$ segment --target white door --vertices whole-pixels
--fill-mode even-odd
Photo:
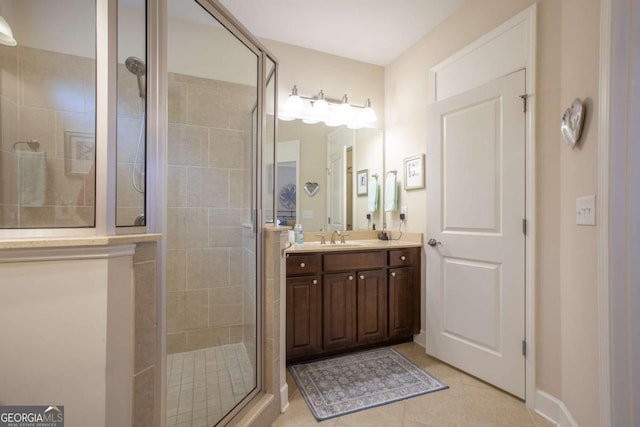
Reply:
[[[435,246],[426,246],[427,269],[426,274],[427,353],[519,397],[525,398],[525,359],[523,355],[523,341],[525,337],[525,238],[523,230],[525,211],[525,117],[521,96],[525,91],[525,74],[523,70],[495,80],[483,86],[433,104],[428,113],[429,135],[427,145],[427,238]]]
[[[346,230],[346,188],[347,170],[346,149],[353,146],[354,132],[346,127],[337,130],[331,133],[327,137],[327,144],[328,166],[327,171],[328,175],[327,180],[327,230]]]

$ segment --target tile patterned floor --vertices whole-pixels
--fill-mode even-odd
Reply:
[[[254,372],[246,351],[242,343],[237,343],[188,352],[167,355],[168,392],[167,397],[167,427],[205,427],[214,425],[254,387]]]
[[[528,409],[522,401],[491,386],[426,355],[423,348],[413,343],[407,343],[393,347],[398,351],[449,385],[449,389],[366,410],[320,422],[316,421],[307,406],[291,375],[287,372],[287,381],[289,388],[289,409],[277,418],[273,426],[277,427],[286,426],[304,427],[318,425],[334,427],[378,427],[440,427],[444,426],[457,427],[548,427],[553,425]]]

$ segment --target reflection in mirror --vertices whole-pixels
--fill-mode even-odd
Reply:
[[[0,0],[0,13],[12,29],[17,45],[0,44],[0,101],[2,112],[0,139],[0,228],[92,227],[95,223],[95,81],[96,10],[94,2],[81,0]],[[56,28],[52,33],[52,21]]]
[[[116,226],[145,226],[145,184],[146,144],[146,79],[147,73],[146,60],[146,0],[118,0],[118,53],[117,106],[117,159]]]
[[[383,133],[382,129],[364,128],[353,130],[344,126],[336,128],[321,124],[306,124],[298,120],[294,121],[278,120],[277,168],[278,174],[276,194],[278,218],[281,222],[289,225],[301,223],[305,231],[328,230],[364,230],[382,227],[382,211],[380,199],[382,193],[383,159]],[[357,191],[357,172],[366,170],[367,178],[367,193]],[[369,199],[369,184],[375,174],[378,178],[377,204]],[[367,219],[369,213],[371,218]]]
[[[211,6],[206,1],[168,0],[168,102],[167,275],[167,365],[168,371],[167,424],[216,425],[258,386],[257,369],[258,365],[257,260],[261,254],[251,212],[256,206],[257,113],[258,56],[221,25],[208,10]]]

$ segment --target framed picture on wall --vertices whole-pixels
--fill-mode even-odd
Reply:
[[[404,190],[410,190],[425,188],[425,155],[423,154],[412,156],[404,159]]]
[[[86,175],[95,161],[95,135],[91,133],[64,131],[65,145],[65,175]]]
[[[357,172],[357,195],[359,196],[363,195],[367,195],[368,177],[368,169],[364,169]]]

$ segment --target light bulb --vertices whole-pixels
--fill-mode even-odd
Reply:
[[[303,108],[304,107],[302,99],[297,95],[290,95],[286,102],[285,107],[288,113],[294,115],[300,112]]]
[[[377,116],[374,110],[372,109],[370,100],[368,98],[364,108],[359,115],[359,121],[363,122],[364,123],[371,123],[377,121]]]
[[[312,106],[310,114],[312,120],[317,120],[317,122],[326,120],[329,113],[329,105],[324,98],[324,94],[323,90],[320,90],[319,94],[316,100],[312,102]]]
[[[338,107],[338,113],[339,121],[343,123],[343,124],[347,124],[351,122],[353,118],[354,114],[353,110],[351,106],[348,102],[347,95],[343,95],[342,103]]]
[[[17,42],[13,36],[13,33],[11,28],[5,19],[0,15],[0,44],[11,46],[16,46]]]

